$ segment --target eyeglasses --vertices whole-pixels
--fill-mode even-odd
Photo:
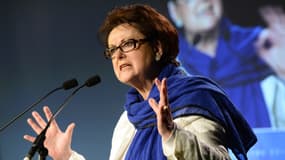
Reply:
[[[115,58],[114,55],[117,50],[120,49],[121,52],[126,53],[139,48],[141,44],[142,44],[148,41],[148,38],[143,38],[145,39],[129,39],[123,42],[118,46],[116,47],[106,48],[104,53],[106,58],[109,59],[111,59]]]

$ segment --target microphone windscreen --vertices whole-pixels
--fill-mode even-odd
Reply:
[[[89,87],[93,86],[99,83],[100,81],[101,83],[101,80],[99,76],[97,75],[94,76],[88,79],[85,83],[86,86]]]
[[[78,81],[75,79],[70,79],[72,80],[65,81],[62,86],[64,90],[66,90],[76,87],[78,85]]]

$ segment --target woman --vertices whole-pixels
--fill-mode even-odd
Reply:
[[[256,138],[249,126],[242,116],[238,113],[219,87],[211,81],[202,77],[189,77],[179,69],[176,59],[178,51],[178,36],[176,30],[166,18],[149,6],[145,5],[132,5],[116,8],[109,13],[100,30],[101,37],[106,46],[105,56],[112,61],[114,73],[119,81],[131,87],[126,96],[125,108],[114,130],[110,159],[124,160],[139,159],[147,160],[154,159],[158,160],[167,159],[230,159],[227,149],[231,148],[239,159],[246,159],[246,153],[252,145],[256,142]],[[71,149],[71,140],[74,124],[70,124],[65,133],[61,131],[54,120],[46,135],[45,146],[49,151],[49,155],[54,159],[84,159],[83,157]],[[36,121],[28,120],[29,125],[39,134],[46,124],[43,119],[38,113],[34,111],[33,116]],[[46,106],[44,110],[48,120],[52,114]],[[26,140],[33,142],[33,137],[25,135]]]
[[[253,128],[268,127],[280,128],[285,127],[284,109],[285,107],[285,65],[282,61],[285,57],[285,38],[285,15],[282,9],[269,7],[261,9],[262,16],[268,24],[268,28],[264,29],[260,27],[242,27],[231,23],[228,19],[223,16],[223,7],[222,0],[193,0],[189,1],[185,0],[170,0],[168,6],[170,15],[175,23],[181,30],[179,37],[180,52],[178,56],[178,60],[187,72],[191,74],[207,76],[216,81],[223,88],[235,105],[248,121]]]

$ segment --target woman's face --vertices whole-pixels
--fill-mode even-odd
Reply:
[[[223,9],[221,0],[177,0],[176,6],[176,10],[178,18],[183,22],[183,26],[186,31],[186,32],[195,33],[201,33],[210,31],[216,28],[222,16],[222,11]]]
[[[120,82],[133,86],[139,85],[143,84],[145,80],[151,80],[150,74],[151,76],[154,69],[153,66],[154,62],[154,55],[153,50],[147,40],[136,43],[136,47],[132,49],[133,40],[145,39],[146,37],[135,28],[128,24],[121,24],[114,28],[110,33],[108,37],[108,48],[115,48],[119,46],[123,47],[130,49],[130,51],[126,52],[122,51],[118,48],[117,50],[113,52],[112,58],[113,69],[116,76]]]

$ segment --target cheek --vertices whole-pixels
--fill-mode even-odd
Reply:
[[[138,57],[135,59],[134,59],[133,63],[133,67],[134,71],[138,73],[143,72],[148,69],[150,65],[151,65],[154,58],[152,59],[151,55],[147,55],[145,54],[150,52],[149,51],[143,54],[140,54],[143,56]]]
[[[119,71],[118,67],[115,66],[117,66],[113,61],[112,63],[113,71],[117,78],[118,78],[118,71]]]
[[[195,21],[194,11],[190,5],[187,5],[179,7],[179,10],[178,8],[180,15],[181,19],[185,22],[193,22],[194,19]]]

